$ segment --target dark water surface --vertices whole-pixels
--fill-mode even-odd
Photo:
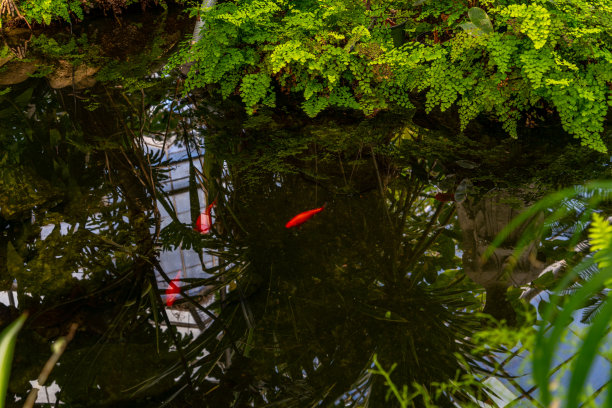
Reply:
[[[74,335],[39,395],[39,401],[62,401],[68,407],[155,407],[160,406],[229,407],[394,406],[383,377],[370,371],[375,357],[386,370],[397,364],[391,377],[396,385],[415,384],[435,396],[436,382],[461,384],[436,396],[436,406],[468,406],[473,397],[495,403],[479,386],[486,378],[497,378],[526,406],[533,406],[525,380],[507,377],[529,371],[514,360],[493,352],[516,346],[492,342],[486,349],[473,334],[497,324],[478,313],[483,311],[519,330],[534,323],[536,309],[517,300],[525,288],[547,267],[567,257],[562,224],[553,236],[527,239],[523,255],[512,254],[526,227],[518,228],[486,262],[481,259],[486,248],[513,217],[546,194],[561,187],[610,176],[606,158],[559,136],[555,129],[536,129],[520,141],[505,139],[484,122],[463,133],[421,112],[386,112],[369,119],[343,112],[329,112],[311,120],[291,105],[246,116],[237,100],[220,101],[204,92],[182,97],[180,76],[160,71],[190,26],[173,13],[143,17],[119,25],[93,24],[67,32],[28,35],[17,33],[7,37],[0,60],[0,278],[3,293],[0,318],[4,326],[28,309],[30,316],[18,339],[9,390],[9,406],[21,406],[49,356],[51,342],[70,333]],[[197,217],[214,199],[213,224],[208,235],[194,230]],[[296,214],[325,205],[325,209],[296,229],[284,226]],[[166,309],[168,281],[180,274],[182,293],[171,307]]]

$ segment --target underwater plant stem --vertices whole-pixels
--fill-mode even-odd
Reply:
[[[22,408],[32,408],[35,404],[38,393],[40,389],[45,383],[53,369],[66,349],[68,344],[73,338],[79,325],[73,322],[68,333],[65,337],[58,339],[54,344],[54,351],[52,355],[45,364],[37,379],[38,385],[32,388]]]

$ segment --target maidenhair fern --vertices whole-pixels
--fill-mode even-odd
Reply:
[[[195,62],[186,82],[186,91],[199,87],[218,89],[223,97],[239,93],[250,113],[274,100],[273,92],[293,94],[302,100],[302,108],[311,116],[332,107],[359,109],[367,115],[392,106],[412,107],[412,103],[424,94],[426,110],[457,108],[462,128],[481,114],[496,120],[514,137],[522,122],[533,126],[533,121],[524,119],[535,111],[557,113],[565,130],[596,150],[607,151],[600,137],[612,97],[609,86],[612,81],[612,48],[608,36],[612,29],[612,0],[562,0],[525,3],[517,0],[481,1],[478,9],[453,0],[424,1],[417,6],[404,1],[371,2],[332,0],[290,2],[282,0],[247,0],[239,2],[220,3],[207,12],[207,30],[197,45],[172,62],[168,68],[187,62]],[[402,24],[404,44],[397,49],[392,38],[393,24]]]
[[[529,5],[521,4],[513,4],[500,10],[500,15],[504,17],[515,19],[511,24],[512,28],[518,33],[522,33],[528,36],[533,41],[534,49],[541,49],[545,45],[550,34],[551,18],[550,14],[547,9],[540,5],[534,4]]]

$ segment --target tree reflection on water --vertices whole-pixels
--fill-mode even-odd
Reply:
[[[134,93],[98,84],[95,89],[99,106],[93,109],[84,101],[70,98],[67,90],[51,91],[43,81],[34,79],[10,89],[0,109],[15,109],[0,125],[1,176],[0,181],[0,271],[4,291],[16,286],[18,307],[1,306],[4,325],[28,308],[32,316],[19,337],[10,391],[23,399],[49,354],[48,344],[77,322],[79,330],[50,378],[62,389],[57,398],[71,406],[157,406],[165,400],[172,406],[365,406],[389,406],[384,378],[370,373],[375,355],[384,368],[397,364],[391,378],[395,384],[420,385],[436,398],[437,407],[488,399],[477,382],[443,392],[436,385],[467,375],[480,379],[496,368],[485,353],[477,353],[473,337],[486,323],[474,314],[483,309],[483,290],[465,275],[482,284],[487,264],[473,263],[505,221],[530,200],[520,196],[518,210],[488,198],[492,188],[507,194],[525,192],[524,184],[504,181],[481,156],[475,166],[465,165],[465,155],[434,149],[443,138],[407,123],[404,115],[382,114],[366,121],[337,112],[313,121],[289,110],[246,117],[230,102],[218,104],[203,99],[183,100],[174,106],[173,88],[163,78],[146,92]],[[192,222],[201,209],[197,190],[204,189],[210,201],[217,200],[211,234],[200,235],[170,211],[170,224],[162,227],[158,206],[170,200],[161,187],[169,163],[144,145],[144,138],[171,121],[173,108],[179,123],[167,128],[175,142],[184,144],[191,157],[190,185]],[[177,337],[177,330],[160,330],[168,318],[154,274],[164,273],[158,260],[160,248],[179,248],[217,255],[219,263],[200,278],[185,279],[177,309],[198,308],[207,315],[207,327],[194,337]],[[498,316],[516,325],[513,306],[504,300],[510,280],[487,283],[487,308],[498,299],[488,291],[500,286]],[[463,178],[471,178],[474,187],[462,203],[436,201],[433,196],[440,191],[452,193]],[[295,230],[283,227],[293,215],[324,204],[326,209]],[[537,258],[539,243],[534,241],[530,257],[519,259],[517,271]],[[500,222],[480,236],[469,233],[481,230],[489,216]],[[206,307],[196,301],[207,296],[215,299]],[[519,284],[525,284],[539,275],[540,268]],[[167,141],[169,133],[159,132],[157,139]],[[506,271],[503,260],[494,272]],[[502,346],[491,343],[489,354]],[[513,241],[503,250],[512,252]],[[528,194],[541,195],[537,187]]]

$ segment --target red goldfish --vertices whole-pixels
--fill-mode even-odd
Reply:
[[[179,271],[171,282],[166,290],[166,305],[169,307],[173,305],[177,298],[178,293],[180,293],[180,287],[179,289],[178,283],[181,277],[181,271]]]
[[[299,214],[295,216],[289,221],[288,222],[287,221],[286,228],[290,228],[294,227],[299,226],[310,219],[311,217],[320,212],[325,208],[325,204],[322,207],[306,211]]]
[[[212,223],[211,212],[213,206],[217,204],[215,199],[206,209],[205,211],[201,213],[196,222],[196,226],[195,230],[203,234],[208,234],[210,231]]]

